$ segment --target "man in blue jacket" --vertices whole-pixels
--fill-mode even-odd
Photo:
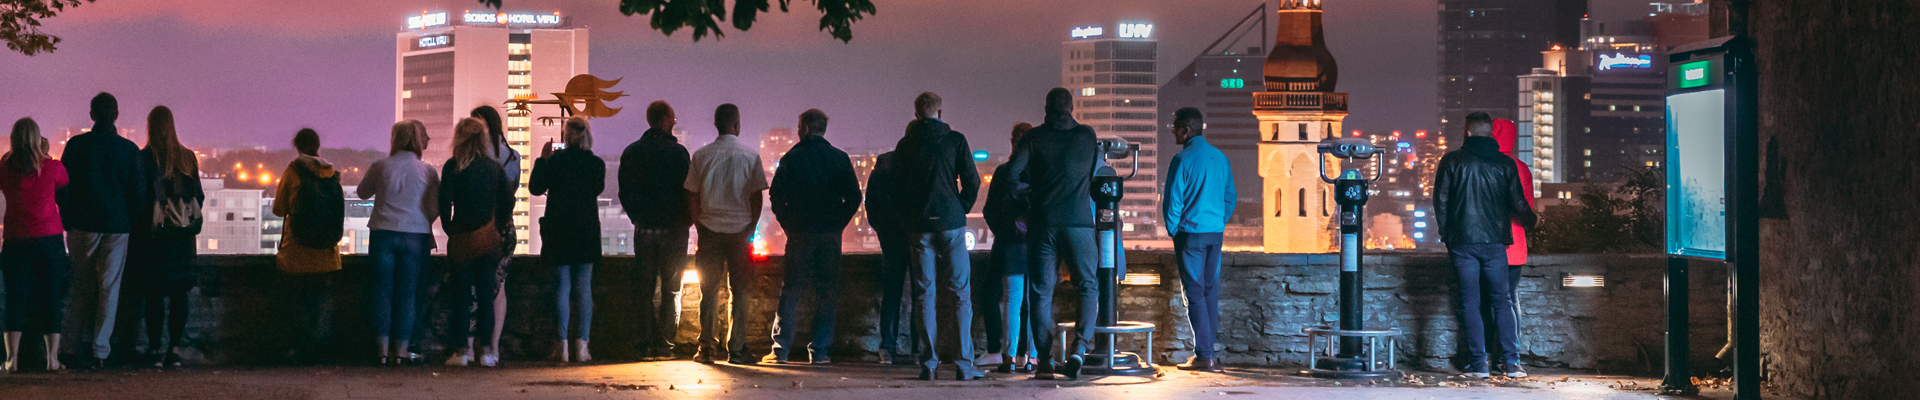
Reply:
[[[1189,316],[1196,343],[1196,354],[1186,363],[1178,366],[1183,370],[1211,370],[1216,369],[1215,346],[1218,329],[1218,309],[1220,261],[1224,227],[1236,204],[1237,195],[1230,163],[1225,155],[1202,138],[1203,116],[1197,108],[1188,107],[1177,110],[1172,131],[1176,141],[1185,148],[1173,157],[1167,171],[1162,209],[1168,232],[1174,239],[1176,260],[1188,302]]]
[[[140,201],[147,192],[144,168],[140,161],[139,147],[120,135],[114,123],[118,116],[117,100],[111,95],[103,92],[92,98],[90,115],[95,124],[91,130],[69,140],[61,160],[73,183],[57,192],[63,224],[68,233],[67,238],[72,267],[83,291],[74,294],[78,312],[90,318],[87,332],[92,349],[77,366],[83,369],[99,368],[110,353],[121,284],[134,216],[138,207],[151,207]]]
[[[814,292],[815,309],[811,342],[807,346],[812,364],[830,364],[829,351],[832,343],[841,265],[841,236],[846,226],[859,209],[862,199],[859,183],[848,155],[824,139],[829,117],[819,110],[810,108],[800,116],[798,143],[781,158],[771,185],[772,210],[788,236],[785,250],[784,281],[772,333],[774,341],[771,362],[788,364],[796,329],[796,320],[802,292],[810,285]]]

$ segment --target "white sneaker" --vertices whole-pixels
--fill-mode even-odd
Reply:
[[[499,362],[499,355],[490,350],[487,354],[481,356],[479,359],[480,364],[485,367],[496,367]]]
[[[474,361],[473,356],[470,350],[462,350],[449,358],[445,363],[445,365],[450,366],[463,367],[467,366]]]

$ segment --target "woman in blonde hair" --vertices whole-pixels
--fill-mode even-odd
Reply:
[[[5,360],[0,362],[0,371],[17,371],[20,341],[27,330],[43,333],[45,368],[50,371],[64,369],[57,356],[60,345],[64,301],[68,293],[70,274],[59,209],[55,201],[55,191],[66,186],[69,181],[63,164],[49,156],[46,139],[40,135],[38,125],[28,117],[14,123],[11,133],[11,151],[0,157],[0,191],[5,197],[4,227],[0,239],[0,270],[4,271],[6,295]]]
[[[206,196],[200,183],[196,155],[179,142],[173,114],[169,108],[160,105],[149,113],[147,146],[141,153],[150,189],[144,201],[152,206],[142,209],[147,213],[139,220],[148,224],[143,227],[137,225],[130,236],[132,256],[126,269],[132,295],[144,295],[148,345],[147,350],[154,366],[179,366],[182,360],[173,350],[180,345],[189,313],[187,298],[197,279],[192,270],[197,248],[196,237],[202,226],[201,206]],[[163,346],[160,339],[163,325],[170,336]]]
[[[458,122],[451,158],[443,166],[437,195],[438,211],[443,229],[448,234],[449,286],[454,298],[451,321],[456,336],[452,342],[466,345],[447,360],[446,365],[465,366],[477,359],[484,366],[495,366],[498,361],[498,339],[492,332],[497,324],[494,301],[496,287],[495,274],[501,259],[507,256],[498,225],[510,223],[514,186],[506,176],[502,166],[487,155],[487,127],[480,119],[468,118]],[[476,333],[484,336],[480,342],[489,345],[478,349],[474,347]],[[477,316],[477,324],[468,325]]]
[[[593,313],[593,298],[591,290],[592,269],[601,257],[599,212],[597,199],[605,188],[606,163],[592,152],[592,137],[586,119],[574,116],[566,121],[562,133],[563,144],[547,143],[534,165],[528,187],[531,195],[548,195],[547,212],[540,220],[542,241],[541,257],[545,263],[557,269],[559,287],[557,298],[559,343],[557,347],[558,361],[590,362],[591,358],[587,346]],[[577,330],[569,326],[572,321],[578,321]],[[572,315],[576,307],[579,315],[576,319]]]
[[[369,250],[373,272],[373,316],[380,364],[416,364],[420,357],[407,350],[413,333],[419,280],[423,267],[428,264],[428,252],[434,247],[431,226],[438,213],[439,174],[420,158],[429,143],[429,137],[418,120],[404,120],[392,126],[390,157],[377,161],[370,166],[357,189],[359,198],[375,200],[368,226],[371,231]]]

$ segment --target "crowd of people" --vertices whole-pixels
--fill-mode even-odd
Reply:
[[[1000,373],[1032,373],[1036,379],[1078,378],[1100,311],[1092,179],[1102,161],[1094,129],[1074,121],[1072,92],[1056,87],[1045,96],[1045,121],[1012,127],[1013,154],[993,173],[982,212],[995,237],[982,288],[987,347],[975,355],[972,271],[964,231],[982,185],[967,137],[941,120],[941,97],[923,92],[913,102],[914,116],[893,151],[880,155],[863,191],[848,155],[826,139],[829,117],[815,108],[799,115],[798,143],[782,157],[770,181],[756,151],[740,142],[740,108],[724,103],[713,111],[717,139],[692,153],[672,135],[678,115],[665,100],[646,106],[647,131],[620,153],[617,196],[633,224],[640,354],[652,362],[688,353],[699,363],[830,363],[841,269],[840,234],[863,205],[882,246],[880,352],[882,363],[918,365],[921,379],[932,380],[943,363],[952,362],[957,380],[979,379],[990,364]],[[145,150],[117,134],[118,101],[102,92],[90,104],[94,128],[71,139],[57,161],[32,118],[14,123],[10,151],[0,158],[0,188],[6,203],[0,261],[6,284],[6,371],[16,370],[23,333],[43,333],[48,370],[58,370],[63,310],[70,286],[90,348],[77,367],[98,368],[109,358],[121,288],[144,299],[148,363],[176,367],[194,277],[195,237],[201,230],[203,193],[195,154],[180,144],[171,110],[161,105],[149,112]],[[508,145],[498,110],[482,105],[455,125],[449,160],[422,160],[431,139],[420,120],[397,121],[391,128],[390,156],[370,166],[354,195],[374,202],[369,223],[370,289],[379,364],[421,364],[427,362],[412,350],[425,331],[415,327],[428,308],[422,300],[436,221],[447,236],[445,277],[452,348],[444,364],[498,366],[508,260],[516,243],[512,216],[524,157]],[[1510,377],[1518,370],[1506,247],[1533,220],[1516,167],[1487,136],[1498,124],[1479,114],[1469,117],[1467,146],[1443,159],[1434,191],[1440,232],[1453,251],[1468,314],[1462,332],[1482,377],[1487,369],[1479,301],[1486,290]],[[606,163],[594,153],[593,131],[585,118],[564,121],[560,142],[541,146],[524,186],[532,195],[548,197],[539,259],[557,276],[555,360],[586,363],[594,313],[591,273],[601,261],[597,199],[605,190]],[[1175,111],[1172,132],[1182,149],[1164,171],[1162,209],[1190,312],[1197,352],[1180,369],[1216,370],[1222,234],[1238,198],[1227,156],[1204,140],[1204,114],[1191,107]],[[320,356],[328,289],[341,264],[345,196],[339,170],[319,156],[320,134],[304,128],[291,138],[298,155],[282,175],[271,211],[286,220],[277,259],[282,294],[295,301],[289,357],[305,360]],[[745,348],[751,298],[750,239],[765,205],[789,236],[769,355]],[[698,343],[675,343],[690,227],[698,234],[693,263],[701,276]],[[1055,344],[1053,294],[1063,264],[1079,294],[1073,343]],[[937,298],[953,297],[959,348],[952,360],[940,360]],[[812,336],[795,344],[801,303],[813,303]],[[723,288],[731,292],[731,324],[723,334],[718,313]],[[897,343],[903,301],[908,303],[911,343]]]

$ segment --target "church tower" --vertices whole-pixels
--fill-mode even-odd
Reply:
[[[1276,24],[1276,41],[1264,64],[1265,91],[1253,93],[1254,115],[1260,121],[1259,173],[1263,180],[1264,251],[1272,253],[1323,253],[1334,251],[1334,235],[1330,229],[1332,218],[1338,212],[1332,200],[1331,185],[1321,182],[1317,144],[1321,139],[1338,136],[1347,113],[1347,94],[1334,92],[1338,76],[1337,65],[1323,38],[1321,0],[1280,0]]]

